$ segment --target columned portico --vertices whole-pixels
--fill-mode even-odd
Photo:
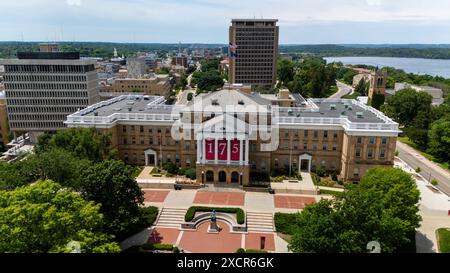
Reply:
[[[157,161],[157,155],[156,151],[152,150],[153,149],[149,149],[144,152],[145,156],[145,165],[148,166],[154,166],[156,167],[158,162]]]
[[[299,172],[311,172],[312,157],[310,154],[306,153],[300,155],[299,160],[300,164],[299,165]]]

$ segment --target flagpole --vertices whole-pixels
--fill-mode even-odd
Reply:
[[[292,144],[291,142],[289,146],[290,150],[290,156],[289,171],[289,178],[291,178],[292,164],[292,149],[291,144]]]

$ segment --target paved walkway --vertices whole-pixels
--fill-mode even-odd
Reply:
[[[273,212],[275,210],[274,199],[274,195],[272,195],[265,193],[251,192],[247,192],[245,198],[245,209],[251,211],[269,212]]]
[[[436,232],[437,229],[445,227],[450,227],[450,218],[447,214],[450,209],[450,197],[443,192],[431,185],[422,175],[418,174],[405,162],[399,158],[396,158],[394,166],[400,168],[409,173],[413,176],[416,182],[421,198],[419,202],[420,206],[420,214],[422,218],[421,226],[417,229],[416,238],[416,251],[419,253],[434,253],[438,251],[437,245]]]
[[[235,206],[244,206],[245,200],[245,193],[227,192],[197,192],[193,203],[198,204],[216,205]]]
[[[414,169],[421,167],[421,173],[426,179],[430,181],[434,179],[438,180],[439,182],[438,188],[443,191],[450,195],[450,172],[444,169],[437,164],[429,160],[420,154],[420,152],[409,146],[397,140],[397,149],[399,152],[399,157]]]

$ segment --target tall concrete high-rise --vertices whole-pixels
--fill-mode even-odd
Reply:
[[[274,86],[276,83],[276,69],[278,52],[279,36],[279,28],[277,25],[278,19],[233,19],[229,31],[229,81],[233,84],[242,84],[256,86]]]
[[[0,65],[4,66],[3,76],[6,94],[9,123],[10,129],[15,135],[28,132],[32,141],[36,141],[36,136],[43,132],[53,132],[65,128],[64,122],[67,116],[75,112],[99,101],[99,91],[98,76],[95,70],[95,60],[81,60],[78,52],[57,52],[45,50],[44,52],[18,52],[18,59],[6,59],[0,61]]]

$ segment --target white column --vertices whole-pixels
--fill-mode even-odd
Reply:
[[[201,142],[202,142],[201,147],[202,145],[202,158],[201,163],[203,164],[207,163],[205,162],[206,158],[206,143],[205,139],[202,139]]]
[[[246,139],[246,143],[245,156],[245,163],[248,164],[249,164],[249,141],[250,140]]]
[[[215,163],[217,166],[218,162],[218,150],[219,152],[218,145],[218,140],[217,138],[213,141],[215,141]]]
[[[197,140],[197,164],[200,164],[201,160],[202,150],[202,142],[201,140]]]
[[[240,162],[239,160],[240,164],[239,162],[240,165],[244,165],[244,154],[243,150],[244,148],[243,144],[244,144],[243,140],[240,140]]]
[[[229,140],[227,140],[227,164],[230,165],[231,163],[231,141]]]

